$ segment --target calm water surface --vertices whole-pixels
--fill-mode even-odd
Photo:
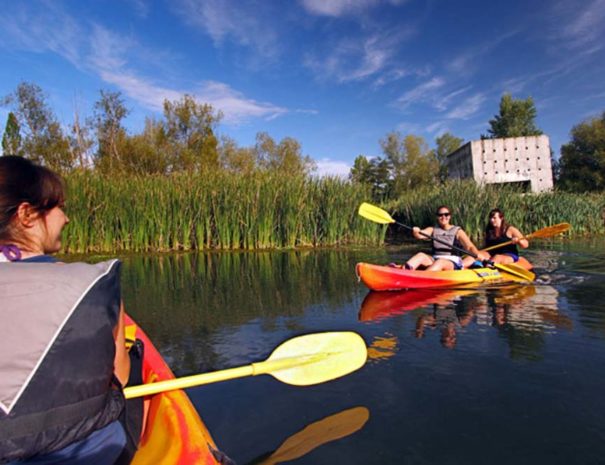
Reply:
[[[470,291],[371,293],[355,279],[354,266],[357,261],[384,263],[403,260],[412,249],[238,253],[124,257],[124,293],[128,310],[147,331],[178,376],[264,361],[277,345],[294,336],[315,331],[350,330],[358,332],[370,347],[368,363],[360,370],[344,378],[316,386],[301,388],[283,384],[266,375],[190,389],[189,394],[218,443],[238,464],[290,462],[300,464],[486,464],[593,464],[605,462],[605,308],[601,300],[605,290],[605,248],[601,241],[536,245],[525,255],[537,265],[538,281],[533,285],[504,286]]]

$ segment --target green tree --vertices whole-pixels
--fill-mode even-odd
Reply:
[[[364,155],[359,155],[355,160],[350,172],[349,178],[352,182],[367,185],[371,187],[373,200],[378,201],[383,200],[389,196],[391,185],[390,178],[391,168],[388,160],[380,157],[376,157],[369,160]]]
[[[33,83],[21,82],[15,91],[2,99],[2,104],[13,106],[17,121],[24,133],[21,146],[21,154],[31,159],[37,163],[45,165],[57,171],[65,171],[73,167],[74,162],[73,155],[70,150],[68,139],[64,136],[61,126],[46,102],[46,98],[41,88]]]
[[[488,130],[489,135],[488,138],[506,138],[511,137],[534,136],[543,134],[541,130],[536,126],[535,121],[537,113],[533,100],[530,96],[525,100],[517,99],[513,99],[510,94],[504,94],[501,99],[500,104],[499,114],[489,121],[490,127]]]
[[[95,156],[95,166],[104,172],[113,172],[122,168],[122,160],[123,146],[127,138],[127,134],[122,122],[129,112],[125,104],[120,92],[113,92],[101,90],[100,93],[101,97],[94,105],[93,125],[97,133],[97,139],[98,143],[97,152]]]
[[[559,172],[559,179],[558,186],[564,189],[581,192],[588,191],[600,191],[605,189],[605,111],[601,116],[593,118],[574,126],[571,132],[571,141],[567,144],[563,145],[561,149],[561,155],[558,166]]]
[[[315,168],[315,162],[308,156],[303,156],[300,142],[290,137],[286,137],[277,143],[265,131],[257,134],[254,150],[258,165],[261,169],[278,173],[290,176],[303,175],[309,175]]]
[[[2,139],[2,149],[4,155],[21,155],[21,144],[22,142],[20,132],[20,127],[17,118],[13,112],[9,112],[5,129]]]
[[[167,143],[164,131],[163,124],[151,118],[147,118],[145,122],[145,127],[142,133],[131,136],[126,136],[122,142],[121,170],[127,174],[141,175],[152,174],[167,174],[169,171],[169,161],[165,154]]]
[[[393,189],[393,194],[397,196],[410,189],[437,182],[439,166],[434,152],[430,150],[425,140],[421,137],[413,135],[408,135],[404,137],[399,132],[391,132],[380,142],[384,154],[392,167]]]
[[[212,106],[208,104],[199,104],[191,95],[184,95],[180,100],[172,102],[167,100],[164,101],[164,131],[170,151],[174,170],[192,170],[201,171],[218,169],[219,164],[218,139],[215,134],[216,127],[222,118],[222,112],[215,112]]]
[[[238,146],[234,140],[226,136],[222,136],[219,148],[219,154],[220,166],[225,170],[231,173],[246,174],[250,174],[257,169],[254,149],[249,147],[242,148]]]
[[[464,140],[455,136],[447,131],[446,133],[436,138],[436,145],[435,154],[439,165],[438,174],[439,181],[442,183],[448,178],[448,172],[446,162],[447,156],[462,146]]]

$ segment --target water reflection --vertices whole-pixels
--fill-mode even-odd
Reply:
[[[414,311],[412,316],[415,320],[414,338],[424,339],[430,331],[438,333],[441,345],[449,350],[456,347],[460,334],[473,323],[478,327],[491,327],[497,329],[501,335],[509,344],[511,358],[527,358],[532,359],[538,357],[544,346],[544,334],[555,332],[561,330],[568,331],[572,330],[572,319],[558,311],[558,292],[553,286],[513,284],[494,288],[414,290],[398,292],[370,292],[363,301],[359,314],[359,321],[377,321]]]
[[[127,311],[154,337],[154,341],[176,372],[195,372],[212,370],[222,366],[221,355],[210,337],[224,328],[244,328],[252,321],[260,321],[262,333],[273,333],[284,318],[290,318],[291,325],[312,305],[320,306],[325,313],[334,312],[356,289],[355,277],[351,272],[355,258],[349,252],[337,251],[292,251],[284,252],[176,254],[153,256],[124,256],[123,289]],[[293,326],[288,329],[293,333],[303,329]]]
[[[370,414],[367,408],[360,406],[341,411],[310,424],[300,431],[294,434],[284,441],[275,451],[250,462],[250,465],[272,465],[295,460],[305,455],[324,444],[344,438],[360,430],[365,425],[369,418]]]

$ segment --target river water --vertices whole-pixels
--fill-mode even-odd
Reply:
[[[323,384],[309,387],[290,386],[267,376],[250,377],[187,390],[218,444],[236,463],[359,464],[534,464],[605,463],[605,308],[600,297],[605,293],[605,249],[601,240],[533,244],[525,256],[536,265],[537,283],[530,285],[495,286],[473,290],[388,293],[371,293],[357,280],[353,269],[357,261],[381,263],[404,260],[414,249],[404,247],[377,249],[130,256],[124,257],[123,289],[127,310],[145,329],[178,376],[244,365],[266,359],[275,347],[291,337],[312,332],[344,330],[359,332],[370,348],[367,365],[351,375]]]

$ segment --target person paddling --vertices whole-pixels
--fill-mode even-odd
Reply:
[[[131,377],[131,362],[125,345],[124,308],[121,302],[119,282],[119,262],[115,260],[104,265],[74,264],[55,264],[56,260],[52,255],[60,250],[62,229],[70,222],[63,210],[65,197],[63,182],[57,174],[22,157],[3,155],[0,159],[0,276],[4,289],[0,311],[3,316],[4,337],[9,340],[13,333],[24,333],[22,343],[10,344],[1,341],[0,368],[0,463],[19,464],[35,463],[48,465],[57,463],[100,465],[130,462],[133,441],[138,442],[141,424],[135,432],[128,430],[124,414],[125,402],[122,389]],[[74,293],[73,302],[66,305],[70,291],[78,285],[82,287],[82,294]]]
[[[416,226],[412,228],[412,233],[415,238],[421,240],[431,240],[426,237],[428,236],[439,240],[432,240],[432,249],[431,255],[421,252],[417,253],[406,262],[405,269],[413,270],[422,267],[430,271],[457,270],[462,269],[463,264],[459,252],[452,248],[460,245],[465,249],[475,254],[479,254],[476,247],[462,228],[450,224],[451,216],[451,210],[446,206],[443,205],[437,208],[436,213],[437,222],[435,226],[430,226],[422,230]]]
[[[505,219],[504,213],[498,208],[494,208],[489,213],[489,217],[485,232],[485,249],[491,248],[511,241],[511,243],[495,248],[492,256],[488,251],[482,250],[478,253],[479,260],[489,260],[493,263],[507,265],[519,262],[519,253],[518,246],[524,249],[528,248],[529,242],[517,228],[508,224]],[[464,267],[471,267],[475,262],[474,257],[466,257],[463,261]]]

